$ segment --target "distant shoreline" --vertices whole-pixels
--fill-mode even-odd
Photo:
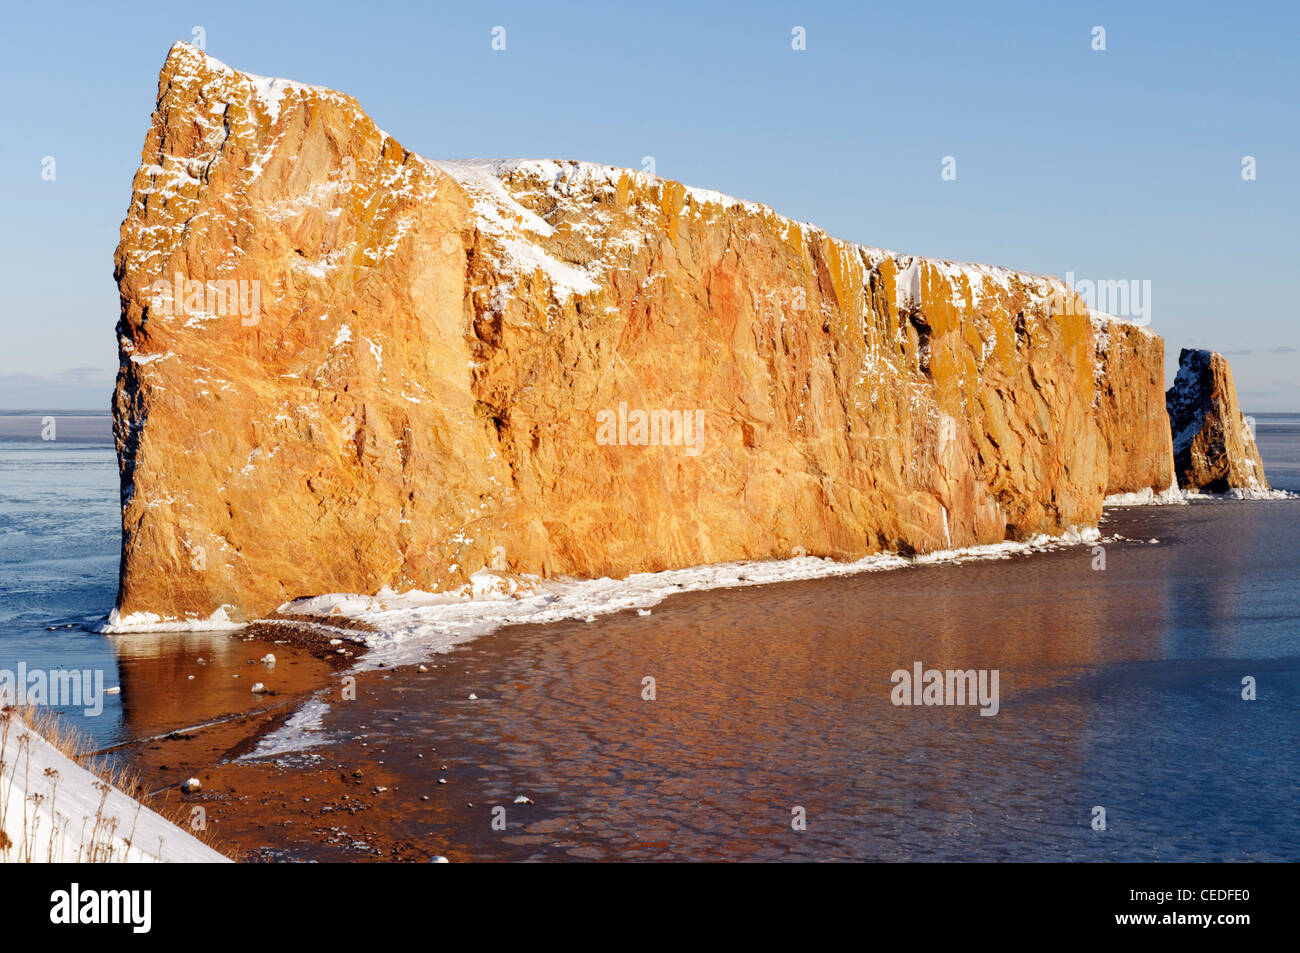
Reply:
[[[29,417],[52,416],[85,417],[112,417],[111,411],[99,410],[34,410],[0,409],[0,417]]]

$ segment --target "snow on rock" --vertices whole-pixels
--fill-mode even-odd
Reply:
[[[214,627],[264,615],[293,595],[334,592],[423,592],[519,604],[539,597],[522,579],[627,577],[703,565],[780,561],[798,548],[847,564],[886,552],[922,553],[1029,540],[1097,523],[1105,495],[1164,490],[1173,468],[1162,404],[1162,342],[1148,330],[1088,312],[1061,280],[1002,268],[906,255],[840,240],[762,205],[634,170],[570,160],[426,160],[384,133],[348,95],[241,73],[181,44],[168,55],[118,251],[121,368],[114,409],[123,483],[122,588],[110,630]],[[176,286],[258,282],[258,313],[231,313],[224,298],[178,320],[155,319],[154,285]],[[631,427],[602,437],[597,418],[621,411],[666,421],[665,439],[641,437]],[[672,414],[701,423],[688,447]]]
[[[1204,350],[1184,349],[1180,352],[1178,373],[1166,396],[1166,405],[1172,433],[1172,445],[1179,486],[1187,490],[1212,493],[1240,492],[1242,498],[1266,498],[1271,492],[1252,430],[1240,408],[1231,370],[1226,359],[1219,354]]]

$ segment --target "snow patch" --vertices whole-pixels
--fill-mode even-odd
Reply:
[[[12,843],[10,847],[0,851],[0,861],[67,862],[163,862],[226,863],[230,860],[160,815],[104,782],[54,747],[14,716],[5,724],[0,724],[0,734],[7,733],[4,762],[0,769],[0,784],[4,807],[0,815],[0,824]]]
[[[114,634],[132,632],[177,632],[224,631],[242,628],[245,623],[233,622],[225,609],[234,607],[221,606],[205,619],[193,614],[183,619],[165,616],[149,612],[139,611],[123,616],[117,608],[111,610],[105,623],[95,631],[103,634]]]

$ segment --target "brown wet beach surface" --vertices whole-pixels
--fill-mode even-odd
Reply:
[[[189,816],[189,806],[204,803],[205,795],[183,796],[178,789],[187,779],[197,776],[208,789],[209,768],[252,750],[258,739],[285,722],[302,704],[365,653],[365,646],[353,642],[368,626],[346,620],[322,619],[307,625],[290,625],[286,619],[253,624],[235,633],[133,633],[113,636],[118,659],[122,705],[127,737],[99,750],[95,756],[122,763],[140,775],[147,804],[170,817]],[[234,847],[220,829],[222,819],[209,816],[223,851]],[[261,661],[269,654],[276,657],[273,665]],[[265,690],[254,694],[253,688],[259,681]],[[357,630],[356,636],[333,629]]]

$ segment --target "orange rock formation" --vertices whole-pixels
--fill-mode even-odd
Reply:
[[[1179,485],[1185,489],[1220,493],[1235,490],[1266,493],[1269,488],[1253,432],[1240,408],[1230,367],[1223,355],[1203,350],[1183,349],[1180,353],[1178,374],[1167,394],[1167,409],[1174,437],[1175,462]]]
[[[454,163],[424,160],[378,129],[352,98],[337,92],[242,74],[181,43],[168,56],[115,262],[122,304],[115,420],[124,495],[120,611],[177,619],[264,614],[290,598],[327,592],[459,588],[477,568],[587,577],[805,552],[845,560],[881,550],[924,551],[1095,526],[1106,494],[1166,489],[1172,481],[1171,435],[1163,404],[1163,341],[1149,330],[1091,314],[1059,279],[915,257],[850,244],[760,206],[625,169],[573,162]]]

